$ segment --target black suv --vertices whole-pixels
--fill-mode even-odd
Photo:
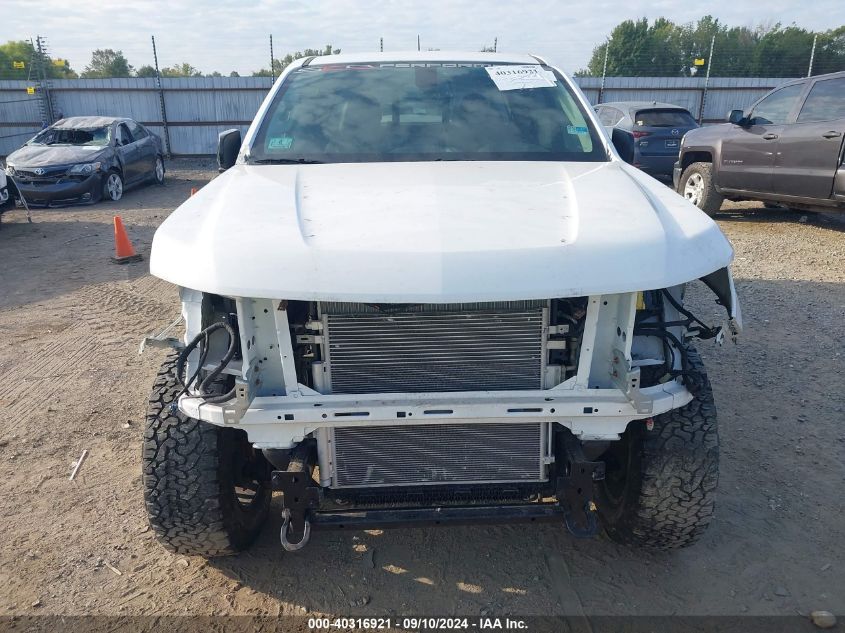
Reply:
[[[845,71],[788,82],[767,94],[745,111],[733,109],[728,116],[728,123],[690,130],[682,140],[679,158],[673,173],[676,190],[709,214],[717,212],[723,200],[759,200],[771,205],[779,204],[798,209],[817,210],[821,208],[845,210],[845,166],[843,162],[843,140],[845,136]]]

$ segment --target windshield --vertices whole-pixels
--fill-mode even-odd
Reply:
[[[262,121],[249,155],[252,162],[366,162],[456,160],[523,160],[602,161],[609,160],[599,137],[572,91],[558,74],[544,66],[495,65],[451,63],[382,63],[369,65],[310,66],[297,69],[287,78]]]
[[[47,128],[34,137],[29,144],[58,145],[91,146],[105,146],[109,144],[110,138],[110,126],[101,126],[103,127],[79,129],[75,128]]]

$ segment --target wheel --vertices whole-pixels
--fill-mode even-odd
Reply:
[[[689,165],[684,171],[679,181],[678,192],[695,205],[709,215],[713,215],[719,211],[724,198],[715,189],[712,176],[712,163],[697,162]]]
[[[165,174],[165,170],[163,161],[161,156],[157,156],[155,161],[154,170],[153,174],[155,182],[160,185],[164,184]]]
[[[689,546],[703,534],[713,516],[718,478],[719,449],[716,411],[711,387],[699,355],[693,348],[687,348],[689,361],[696,376],[697,392],[692,401],[684,407],[653,417],[653,428],[648,428],[646,421],[631,422],[620,441],[614,443],[602,458],[606,464],[606,480],[597,483],[595,492],[599,513],[605,532],[610,539],[620,543],[664,550]]]
[[[119,201],[122,197],[124,189],[124,185],[122,177],[119,172],[114,171],[109,172],[103,185],[103,197],[111,201]]]
[[[170,406],[181,392],[181,386],[175,376],[176,354],[165,361],[157,375],[149,401],[142,451],[144,497],[149,520],[159,540],[172,552],[210,557],[234,554],[248,547],[258,535],[267,517],[272,492],[268,484],[269,467],[262,454],[251,447],[243,430],[218,427],[186,416],[179,411],[172,412]]]

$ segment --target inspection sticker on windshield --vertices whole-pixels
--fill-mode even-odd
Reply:
[[[272,137],[268,139],[267,148],[269,150],[287,150],[291,148],[293,144],[294,138],[291,136],[283,136],[279,137]]]
[[[545,70],[538,65],[500,65],[486,67],[486,71],[500,91],[548,87],[556,86],[557,81],[555,76],[552,72]]]

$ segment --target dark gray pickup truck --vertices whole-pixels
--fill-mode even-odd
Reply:
[[[710,215],[717,212],[723,200],[759,200],[770,205],[781,205],[804,210],[837,209],[845,211],[845,167],[843,153],[845,134],[845,71],[789,82],[769,93],[745,111],[733,110],[728,116],[728,123],[690,130],[683,139],[673,175],[676,190]]]

